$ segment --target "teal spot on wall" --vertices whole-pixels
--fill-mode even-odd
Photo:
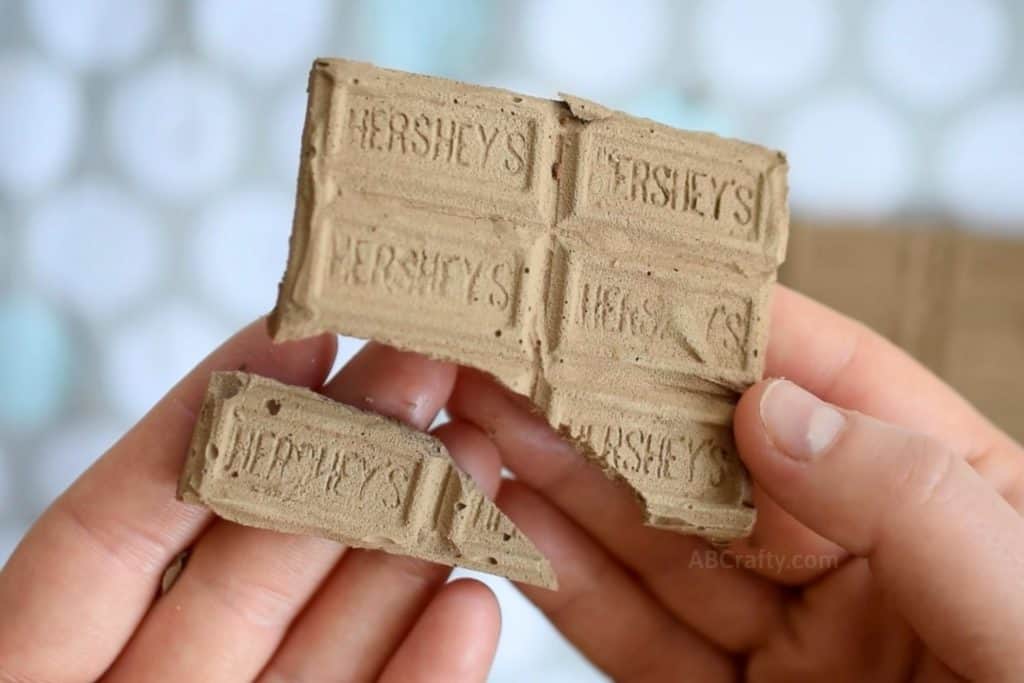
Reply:
[[[16,431],[24,431],[38,429],[54,418],[64,403],[71,385],[72,347],[69,331],[57,312],[42,301],[28,296],[13,294],[0,299],[0,426]]]
[[[493,18],[490,3],[467,0],[424,1],[412,0],[393,0],[386,2],[369,2],[358,5],[361,14],[357,22],[361,40],[368,51],[364,56],[380,66],[458,78],[471,78],[479,75],[481,58],[490,47],[485,39],[491,31]]]

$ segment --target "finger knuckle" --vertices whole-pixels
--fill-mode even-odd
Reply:
[[[12,670],[6,669],[3,661],[0,661],[0,683],[45,683],[44,679],[35,678],[25,675],[20,674]],[[0,660],[2,660],[2,655],[0,655]]]
[[[387,575],[408,589],[421,592],[430,592],[446,579],[450,571],[449,567],[418,558],[390,553],[384,550],[367,551],[365,559],[371,563],[372,570],[378,573]]]
[[[104,555],[130,571],[146,574],[155,574],[163,569],[174,552],[174,539],[169,537],[163,530],[138,521],[105,518],[93,512],[88,508],[67,502],[56,505],[57,514],[63,515],[63,520]]]
[[[216,572],[197,571],[191,574],[192,580],[204,593],[217,601],[221,608],[229,613],[234,614],[253,627],[273,629],[287,623],[293,615],[301,597],[289,587],[278,584],[272,581],[226,575]]]
[[[959,460],[949,449],[931,438],[914,435],[907,438],[902,459],[900,476],[896,480],[895,499],[898,505],[917,507],[948,504],[956,497],[955,479]]]
[[[311,677],[278,662],[274,660],[260,675],[257,679],[258,683],[306,683],[313,680]]]

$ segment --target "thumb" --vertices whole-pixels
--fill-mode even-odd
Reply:
[[[925,642],[950,668],[972,679],[1020,680],[1024,675],[1024,663],[1018,655],[1024,645],[1024,523],[1013,508],[964,461],[935,439],[827,404],[789,381],[772,379],[752,387],[739,402],[735,418],[736,439],[743,460],[762,489],[801,523],[869,561],[873,574]]]

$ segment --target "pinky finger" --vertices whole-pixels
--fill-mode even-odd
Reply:
[[[476,580],[462,579],[445,585],[428,606],[396,652],[379,679],[380,683],[482,683],[486,680],[495,654],[500,628],[500,614],[497,601],[490,589]]]

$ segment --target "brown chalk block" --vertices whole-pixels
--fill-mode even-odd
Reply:
[[[300,338],[328,330],[383,342],[483,369],[513,390],[529,396],[554,426],[572,438],[609,473],[624,478],[644,501],[649,523],[722,541],[748,534],[754,521],[749,482],[731,439],[732,412],[739,392],[762,377],[770,289],[784,255],[788,224],[785,159],[778,152],[704,133],[684,132],[615,112],[571,96],[555,102],[337,60],[318,60],[312,68],[290,257],[269,327],[276,340]]]
[[[546,559],[453,462],[440,440],[394,421],[337,403],[313,392],[241,372],[219,372],[211,378],[179,484],[178,497],[184,501],[206,505],[223,518],[255,527],[326,537],[351,546],[370,548],[478,570],[553,589],[557,581]]]

